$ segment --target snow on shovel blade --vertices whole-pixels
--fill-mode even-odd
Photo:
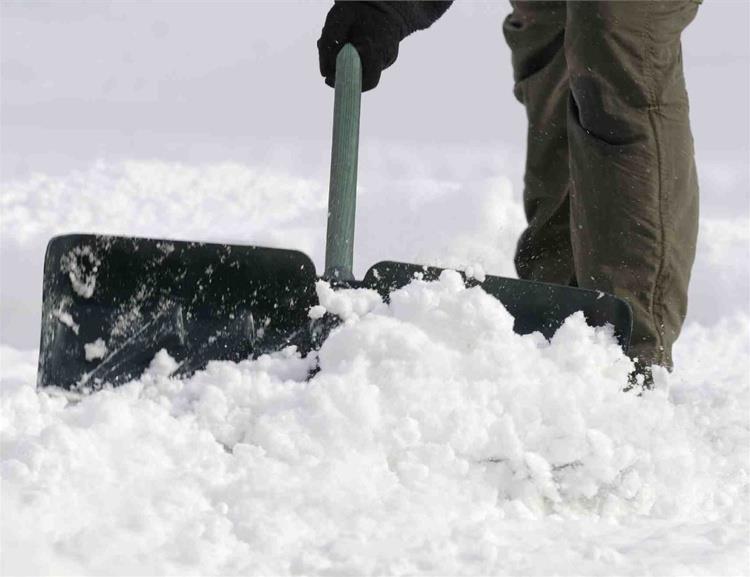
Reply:
[[[44,272],[42,326],[37,387],[53,386],[71,390],[94,391],[108,384],[117,385],[139,376],[162,347],[180,363],[178,374],[190,374],[216,359],[241,360],[293,344],[304,352],[312,346],[308,311],[316,302],[314,265],[305,254],[295,251],[246,246],[94,235],[68,235],[52,238],[47,248]]]
[[[583,312],[589,324],[595,326],[612,325],[617,339],[623,350],[627,353],[632,329],[632,313],[629,305],[623,300],[607,293],[559,285],[493,276],[487,275],[483,281],[465,278],[467,286],[479,285],[489,294],[498,299],[515,319],[514,331],[522,335],[539,331],[547,338],[551,338],[567,317],[578,311]],[[377,290],[386,300],[390,292],[406,285],[416,277],[431,280],[437,279],[444,269],[397,262],[385,261],[370,267],[360,286]]]

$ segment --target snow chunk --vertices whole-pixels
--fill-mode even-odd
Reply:
[[[474,279],[481,283],[486,280],[486,274],[481,264],[476,263],[466,267],[465,272],[466,277],[470,279]]]
[[[95,254],[93,250],[90,246],[83,246],[75,248],[61,258],[61,268],[63,272],[67,273],[74,291],[82,298],[87,299],[92,297],[95,289],[97,274],[101,261]]]
[[[69,312],[65,311],[61,308],[54,312],[55,317],[62,323],[70,328],[77,335],[79,332],[80,327]]]
[[[173,373],[179,367],[179,363],[170,355],[166,349],[161,349],[153,358],[146,372],[146,375],[154,377],[167,377]]]
[[[316,281],[316,288],[317,295],[320,303],[319,307],[313,307],[310,313],[316,315],[327,312],[338,316],[344,321],[355,320],[372,311],[382,303],[382,299],[377,291],[370,289],[333,289],[327,281]]]
[[[327,310],[324,306],[320,305],[314,305],[310,310],[308,314],[309,318],[314,319],[320,319],[326,314]]]
[[[104,358],[107,352],[107,347],[105,342],[102,338],[98,338],[97,340],[91,343],[84,344],[85,356],[86,360],[90,362],[95,360]]]

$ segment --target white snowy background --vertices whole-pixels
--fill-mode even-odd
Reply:
[[[321,372],[308,382],[304,378],[315,359],[300,359],[289,351],[251,363],[216,363],[186,382],[167,378],[172,360],[161,354],[141,380],[74,404],[34,389],[44,246],[51,235],[79,230],[302,248],[322,267],[332,94],[318,76],[315,43],[329,3],[305,2],[13,2],[0,4],[0,219],[0,350],[2,462],[2,574],[703,574],[750,574],[750,173],[750,5],[743,1],[708,1],[684,36],[684,54],[702,195],[700,245],[692,282],[689,318],[676,350],[676,372],[658,375],[658,390],[641,398],[620,393],[629,365],[607,334],[572,318],[551,342],[513,335],[505,310],[478,290],[464,290],[453,274],[403,290],[387,308],[365,293],[333,297],[321,287],[321,304],[349,319],[319,352]],[[509,7],[503,2],[459,2],[432,29],[404,41],[398,61],[363,100],[356,252],[357,273],[384,258],[479,269],[511,276],[513,247],[524,222],[520,202],[525,130],[524,109],[512,98],[510,58],[499,27]]]

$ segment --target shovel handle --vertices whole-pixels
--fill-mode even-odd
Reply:
[[[337,55],[336,66],[332,145],[327,228],[325,269],[324,277],[333,280],[353,280],[353,253],[356,201],[361,85],[362,74],[360,58],[354,46],[346,44]]]

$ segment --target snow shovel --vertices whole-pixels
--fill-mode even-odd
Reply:
[[[159,350],[166,349],[179,365],[174,374],[185,376],[205,367],[209,360],[239,361],[294,345],[302,354],[316,349],[336,322],[336,318],[310,319],[307,312],[317,303],[315,283],[318,279],[312,260],[299,251],[263,247],[73,233],[53,238],[48,244],[44,267],[42,323],[37,386],[87,393],[139,377]],[[361,66],[358,54],[351,45],[344,46],[337,59],[325,266],[323,278],[336,287],[375,289],[387,300],[390,293],[418,277],[429,280],[438,278],[443,269],[390,261],[380,262],[369,269],[361,282],[353,278],[353,254],[361,88]],[[622,347],[627,350],[631,329],[631,310],[626,302],[611,295],[583,289],[491,276],[481,282],[466,278],[498,299],[515,318],[514,331],[523,334],[539,331],[549,339],[570,314],[582,310],[591,325],[611,324]]]

